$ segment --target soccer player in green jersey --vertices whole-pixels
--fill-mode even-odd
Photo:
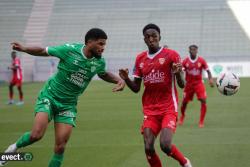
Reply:
[[[105,61],[102,55],[106,44],[107,36],[103,30],[97,28],[93,28],[88,31],[85,36],[85,45],[76,43],[72,44],[66,44],[59,46],[48,47],[46,48],[25,46],[15,42],[11,44],[14,50],[27,53],[36,56],[53,56],[60,59],[57,73],[48,80],[40,92],[35,105],[35,115],[34,124],[31,131],[25,133],[13,144],[9,146],[5,152],[8,153],[15,152],[20,148],[30,145],[35,142],[39,141],[44,135],[48,125],[51,120],[54,119],[55,135],[55,141],[54,154],[48,165],[50,167],[60,167],[63,160],[63,154],[68,140],[75,125],[76,114],[77,112],[76,108],[79,95],[81,95],[87,87],[93,77],[97,74],[102,80],[116,84],[116,85],[113,89],[114,92],[123,90],[124,86],[125,86],[124,81],[115,75],[105,70]],[[8,161],[0,161],[0,166],[2,166]]]

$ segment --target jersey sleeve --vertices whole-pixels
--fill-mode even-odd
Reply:
[[[138,78],[142,78],[142,74],[141,70],[140,65],[141,64],[138,57],[137,56],[133,70],[133,77]]]
[[[182,63],[180,55],[175,51],[172,51],[171,58],[173,63]]]
[[[182,62],[181,60],[182,66],[183,71],[187,70],[186,69],[186,60],[185,58]]]
[[[101,75],[106,73],[107,69],[106,71],[106,63],[104,58],[103,58],[99,61],[101,61],[100,65],[101,64],[99,69],[97,70],[97,74]]]
[[[46,50],[47,54],[54,57],[58,57],[60,59],[65,59],[67,54],[68,49],[69,51],[69,47],[70,45],[68,44],[63,44],[65,45],[53,46],[46,47]]]
[[[205,59],[202,58],[202,65],[203,69],[207,71],[208,69],[209,71],[209,68],[207,62],[206,63]]]

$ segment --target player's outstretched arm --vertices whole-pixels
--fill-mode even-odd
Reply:
[[[133,82],[129,77],[128,75],[129,73],[128,69],[119,69],[119,73],[120,77],[124,80],[127,85],[133,92],[138,93],[140,91],[141,83],[141,79],[139,78],[134,78]]]
[[[183,78],[182,64],[180,63],[174,63],[172,67],[173,72],[175,75],[177,82],[177,83],[180,88],[184,88],[185,84],[184,77]]]
[[[98,73],[98,77],[107,82],[116,84],[116,85],[112,90],[113,92],[122,91],[124,89],[125,85],[124,81],[122,79],[110,72],[105,72],[105,73],[101,75],[99,74]]]
[[[27,53],[34,56],[49,56],[46,51],[46,48],[44,48],[33,46],[25,46],[17,42],[13,42],[12,44],[11,42],[12,48],[12,49],[18,51]]]
[[[209,83],[210,86],[213,87],[214,87],[214,83],[211,72],[209,71],[211,70],[207,70],[208,77]]]

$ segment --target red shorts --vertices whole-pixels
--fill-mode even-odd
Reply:
[[[183,98],[183,102],[188,102],[193,100],[194,94],[196,94],[198,100],[199,99],[205,99],[207,98],[205,86],[203,83],[198,83],[200,84],[190,85],[186,85],[184,89]]]
[[[14,77],[14,79],[13,77],[10,83],[12,85],[21,86],[22,84],[22,78],[20,79]]]
[[[150,128],[153,132],[156,137],[163,128],[168,128],[173,130],[174,133],[176,129],[176,124],[178,116],[178,113],[176,112],[171,112],[169,113],[165,113],[158,115],[154,115],[144,116],[143,124],[141,128],[141,133],[143,134],[145,128]]]

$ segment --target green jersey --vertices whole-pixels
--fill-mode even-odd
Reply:
[[[94,57],[90,59],[86,58],[83,52],[85,45],[81,44],[77,44],[66,44],[59,46],[47,47],[46,50],[49,55],[56,57],[60,59],[58,66],[58,70],[56,74],[51,77],[47,82],[42,90],[46,92],[49,96],[53,98],[59,102],[65,104],[69,104],[75,105],[77,104],[78,96],[84,92],[93,77],[97,74],[105,74],[105,62],[104,58],[96,58]]]

